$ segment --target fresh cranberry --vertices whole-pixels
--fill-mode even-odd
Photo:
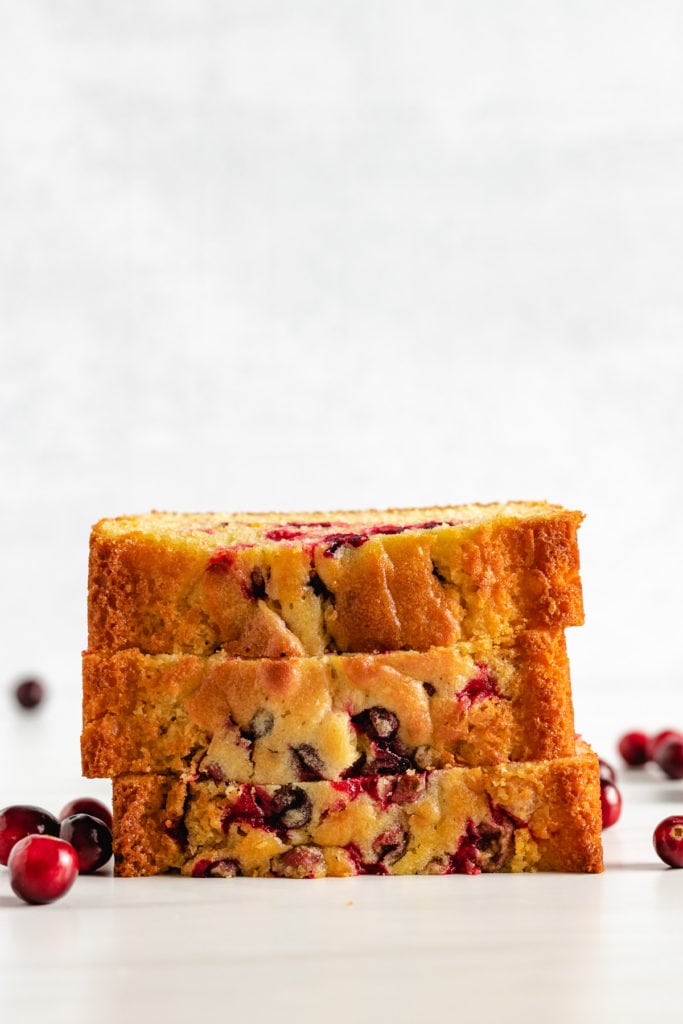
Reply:
[[[6,865],[8,861],[13,846],[25,837],[31,834],[45,834],[55,836],[59,836],[59,823],[54,816],[42,808],[29,805],[14,805],[4,808],[0,813],[0,864]]]
[[[600,778],[601,784],[604,782],[608,782],[616,784],[616,773],[613,767],[607,762],[602,759],[599,759],[600,773]]]
[[[32,709],[42,702],[44,695],[44,686],[38,679],[26,679],[19,682],[15,688],[15,695],[16,699],[21,706],[27,709]]]
[[[662,731],[650,739],[648,749],[650,760],[656,761],[657,752],[661,745],[669,739],[673,737],[682,736],[679,730],[667,729]]]
[[[660,743],[657,749],[656,762],[669,778],[674,779],[679,779],[683,778],[683,736],[679,735],[674,735]]]
[[[624,761],[631,767],[637,767],[646,764],[649,759],[649,738],[645,733],[638,731],[634,731],[626,734],[619,739],[618,748],[619,752]]]
[[[67,818],[82,814],[86,814],[98,819],[105,824],[111,832],[113,825],[112,814],[105,804],[94,798],[85,797],[75,799],[66,804],[62,809],[59,815],[59,821],[62,822]]]
[[[674,735],[679,735],[679,730],[665,729],[649,738],[647,750],[650,762],[655,760],[655,752],[658,746],[665,740]]]
[[[675,815],[666,818],[658,824],[653,835],[653,843],[658,856],[668,865],[675,868],[683,868],[683,816]]]
[[[27,835],[13,847],[8,863],[10,882],[14,891],[20,898],[29,903],[49,903],[63,896],[71,887],[78,873],[78,857],[73,847],[62,839],[46,835]]]
[[[605,829],[615,824],[620,818],[622,806],[622,799],[619,789],[612,783],[608,781],[601,783],[601,799],[602,821],[602,828]]]
[[[108,862],[112,855],[112,837],[110,829],[99,819],[87,814],[77,814],[63,819],[60,829],[60,838],[71,844],[77,853],[80,874],[93,873]]]

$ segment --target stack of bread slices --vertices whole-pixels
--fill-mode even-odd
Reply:
[[[83,774],[113,779],[115,870],[123,876],[176,872],[197,877],[268,876],[311,878],[327,876],[545,871],[596,872],[602,870],[599,760],[575,735],[565,628],[583,622],[577,534],[582,515],[547,503],[518,503],[324,514],[152,514],[99,521],[91,533],[89,586],[89,647],[83,658]]]

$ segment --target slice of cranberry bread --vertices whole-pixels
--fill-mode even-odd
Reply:
[[[600,789],[597,756],[580,744],[576,756],[549,761],[473,768],[454,768],[431,772],[267,786],[189,780],[167,775],[123,775],[114,780],[114,843],[117,875],[148,875],[171,871],[194,876],[274,876],[304,878],[366,874],[432,874],[535,871],[598,872],[602,870]]]
[[[358,512],[241,515],[160,513],[100,521],[91,533],[89,580],[89,649],[103,652],[135,647],[146,653],[210,653],[219,650],[242,657],[273,657],[336,652],[367,652],[404,649],[425,650],[481,635],[497,635],[526,628],[564,628],[584,621],[576,534],[583,514],[544,503],[519,503]]]
[[[569,668],[563,631],[529,631],[503,641],[484,638],[426,652],[391,652],[379,655],[329,655],[318,658],[240,659],[225,656],[145,655],[133,650],[106,655],[87,653],[83,657],[84,719],[82,738],[83,773],[90,777],[112,777],[122,773],[196,770],[222,781],[273,783],[399,773],[409,770],[541,759],[570,755],[575,745]]]

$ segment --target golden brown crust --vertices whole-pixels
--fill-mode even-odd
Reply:
[[[83,771],[89,777],[110,777],[127,772],[199,771],[237,782],[283,783],[308,778],[338,779],[348,776],[448,767],[454,764],[477,765],[568,756],[574,749],[574,728],[568,660],[562,630],[525,633],[498,643],[486,638],[422,652],[391,652],[380,655],[330,655],[318,658],[267,660],[181,655],[151,656],[128,650],[107,656],[87,652],[83,658],[84,725],[82,739]]]
[[[543,503],[332,513],[326,521],[318,514],[239,516],[161,514],[98,522],[91,535],[89,582],[89,649],[110,652],[134,646],[147,653],[177,652],[207,654],[219,649],[246,658],[321,654],[327,651],[425,650],[482,635],[498,635],[526,628],[561,628],[582,623],[583,614],[576,532],[583,515]]]
[[[114,840],[117,875],[129,876],[173,871],[191,874],[311,877],[360,874],[412,874],[493,871],[601,872],[602,868],[600,793],[597,756],[580,744],[576,756],[544,762],[500,765],[486,768],[458,768],[343,783],[318,782],[266,787],[204,781],[192,783],[172,775],[125,775],[114,780]]]

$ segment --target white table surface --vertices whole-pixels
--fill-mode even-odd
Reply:
[[[683,809],[683,783],[662,780],[655,771],[620,771],[624,805],[621,821],[604,834],[606,871],[602,876],[549,875],[327,880],[195,880],[173,877],[114,879],[110,869],[95,877],[81,877],[64,899],[45,907],[29,907],[13,896],[5,869],[0,869],[0,1020],[110,1022],[149,1020],[188,1022],[219,1014],[228,1020],[328,1021],[427,1021],[469,1014],[478,1021],[645,1021],[658,1010],[675,1007],[678,998],[683,875],[659,863],[651,845],[651,833],[660,818]],[[19,713],[7,693],[0,726],[0,805],[27,800],[57,810],[73,795],[109,796],[107,782],[81,780],[78,765],[79,702],[56,695],[34,714]],[[577,687],[577,718],[603,755],[613,758],[613,738],[636,720],[612,719],[619,684],[587,680]],[[664,696],[641,724],[654,730],[670,721]],[[674,681],[658,695],[670,693],[669,713],[676,708]],[[625,714],[639,710],[635,696],[625,700]]]

